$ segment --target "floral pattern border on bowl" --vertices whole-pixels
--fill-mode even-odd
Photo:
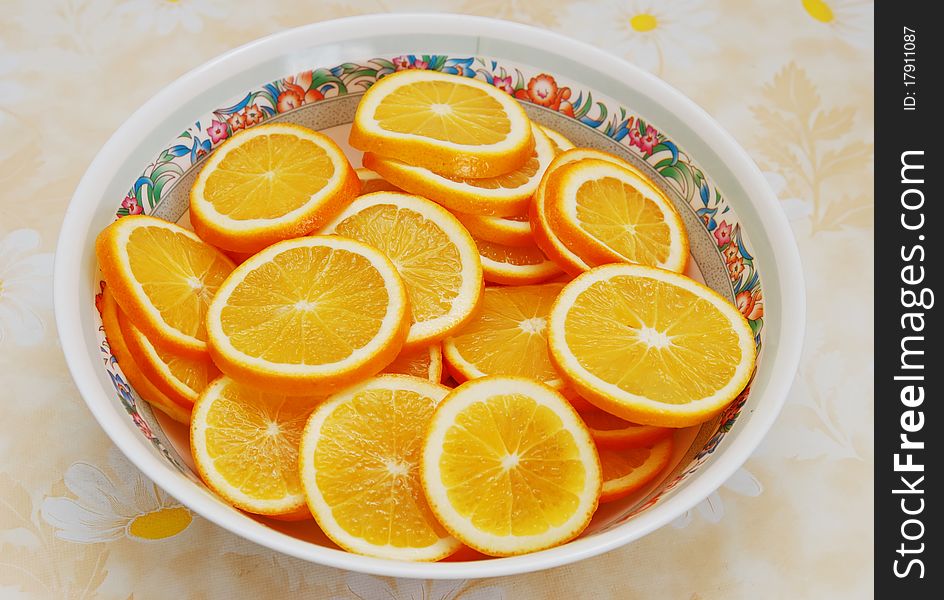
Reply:
[[[593,98],[592,91],[561,85],[555,77],[546,73],[524,74],[521,68],[506,66],[490,58],[408,54],[389,58],[373,58],[360,63],[348,62],[333,67],[308,70],[254,88],[232,105],[215,109],[179,135],[135,180],[116,212],[118,218],[131,214],[151,214],[160,203],[165,191],[203,157],[236,132],[258,124],[270,118],[322,100],[365,91],[376,80],[391,73],[409,69],[434,70],[483,80],[521,100],[553,110],[601,133],[619,143],[651,166],[690,206],[714,240],[727,268],[737,307],[749,322],[760,351],[764,321],[764,303],[759,274],[738,220],[721,193],[687,154],[652,124],[621,106],[610,106]],[[750,386],[723,412],[717,430],[685,469],[634,509],[607,525],[603,530],[610,529],[652,506],[706,462],[733,426],[750,393]],[[116,370],[106,344],[102,344],[106,367],[123,404],[140,430],[176,468],[190,475],[162,442],[138,410],[127,385]]]

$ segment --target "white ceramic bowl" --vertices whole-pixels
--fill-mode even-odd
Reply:
[[[319,23],[270,36],[227,53],[182,76],[134,113],[103,147],[80,182],[66,214],[57,249],[55,272],[55,310],[63,351],[76,384],[98,422],[124,454],[152,480],[198,514],[247,539],[298,558],[345,569],[399,577],[430,578],[492,577],[543,569],[577,561],[629,543],[676,518],[718,488],[752,453],[778,414],[797,368],[805,319],[804,290],[798,251],[778,202],[747,153],[700,108],[660,80],[594,47],[542,30],[501,21],[457,15],[377,15]],[[124,382],[120,369],[108,356],[94,302],[100,279],[93,251],[95,235],[119,214],[141,210],[174,220],[186,218],[186,193],[196,165],[225,136],[257,119],[291,120],[326,130],[342,142],[360,91],[378,76],[398,68],[433,68],[480,78],[507,89],[521,99],[533,118],[560,130],[580,144],[596,146],[624,156],[649,172],[680,207],[691,235],[695,275],[739,305],[758,334],[760,357],[752,387],[715,421],[678,434],[676,465],[660,480],[634,496],[603,508],[583,536],[559,547],[520,557],[421,564],[364,557],[337,550],[323,537],[247,516],[216,498],[189,469],[185,432],[152,413]]]

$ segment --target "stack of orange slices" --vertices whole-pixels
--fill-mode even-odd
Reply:
[[[532,122],[517,101],[497,88],[477,80],[425,71],[405,71],[382,78],[366,93],[357,110],[351,132],[351,145],[365,152],[363,162],[368,169],[397,188],[430,199],[452,212],[473,238],[478,249],[487,282],[509,285],[540,283],[562,272],[534,243],[527,210],[546,170],[560,148],[572,146],[561,134]]]
[[[689,256],[688,237],[677,209],[643,169],[597,149],[578,148],[559,132],[533,122],[515,99],[485,81],[414,69],[383,77],[361,98],[348,141],[363,154],[364,167],[355,169],[330,137],[287,123],[257,125],[230,137],[208,157],[190,192],[192,230],[153,217],[129,215],[111,224],[97,237],[96,252],[106,286],[100,309],[113,356],[137,394],[174,420],[189,425],[193,461],[206,485],[229,503],[247,512],[279,519],[313,519],[332,540],[350,552],[403,560],[440,560],[465,547],[493,556],[523,554],[565,543],[585,530],[600,503],[651,490],[681,453],[676,431],[714,418],[748,383],[755,361],[754,335],[736,308],[712,290],[682,275]]]

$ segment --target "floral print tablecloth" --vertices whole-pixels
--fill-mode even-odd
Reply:
[[[227,2],[222,0],[12,0],[4,2],[0,30],[0,527],[0,598],[232,598],[279,597],[462,599],[509,598],[863,598],[872,594],[872,275],[873,197],[872,3],[855,0],[388,0]],[[239,539],[196,516],[138,473],[101,432],[74,388],[58,347],[51,308],[52,253],[64,210],[83,171],[110,133],[143,101],[185,71],[238,44],[293,26],[349,14],[432,10],[496,16],[541,26],[592,42],[659,75],[701,104],[750,151],[778,194],[791,221],[807,271],[809,319],[805,353],[787,404],[770,435],[741,470],[699,506],[637,543],[590,560],[538,574],[469,582],[396,580],[344,572],[287,558]],[[763,313],[762,299],[753,297],[751,311]]]

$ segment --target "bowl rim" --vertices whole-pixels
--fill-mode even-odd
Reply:
[[[303,560],[347,570],[385,576],[440,579],[493,577],[530,572],[568,564],[615,549],[662,527],[715,491],[746,461],[776,419],[790,389],[800,358],[806,321],[805,288],[798,249],[785,214],[763,175],[744,149],[703,109],[664,81],[599,48],[547,30],[491,18],[457,14],[399,13],[358,16],[319,22],[272,34],[226,52],[196,67],[169,84],[129,116],[101,148],[80,181],[66,211],[56,248],[54,272],[54,310],[62,350],[75,385],[99,424],[122,453],[151,480],[197,514],[239,536],[266,547]],[[484,561],[417,563],[365,557],[280,535],[261,524],[248,525],[220,501],[172,471],[169,465],[141,445],[141,439],[125,426],[96,377],[82,333],[81,302],[75,302],[75,290],[81,289],[81,255],[103,183],[112,180],[127,148],[135,143],[138,130],[173,113],[175,98],[189,97],[208,89],[227,76],[300,48],[343,42],[349,37],[373,31],[387,36],[429,33],[511,40],[538,48],[563,48],[577,61],[623,77],[640,93],[656,99],[686,125],[725,162],[764,218],[762,226],[777,259],[764,262],[764,273],[775,272],[780,284],[780,338],[777,344],[777,369],[773,371],[750,418],[713,461],[702,466],[685,486],[655,506],[612,529],[534,554]]]

